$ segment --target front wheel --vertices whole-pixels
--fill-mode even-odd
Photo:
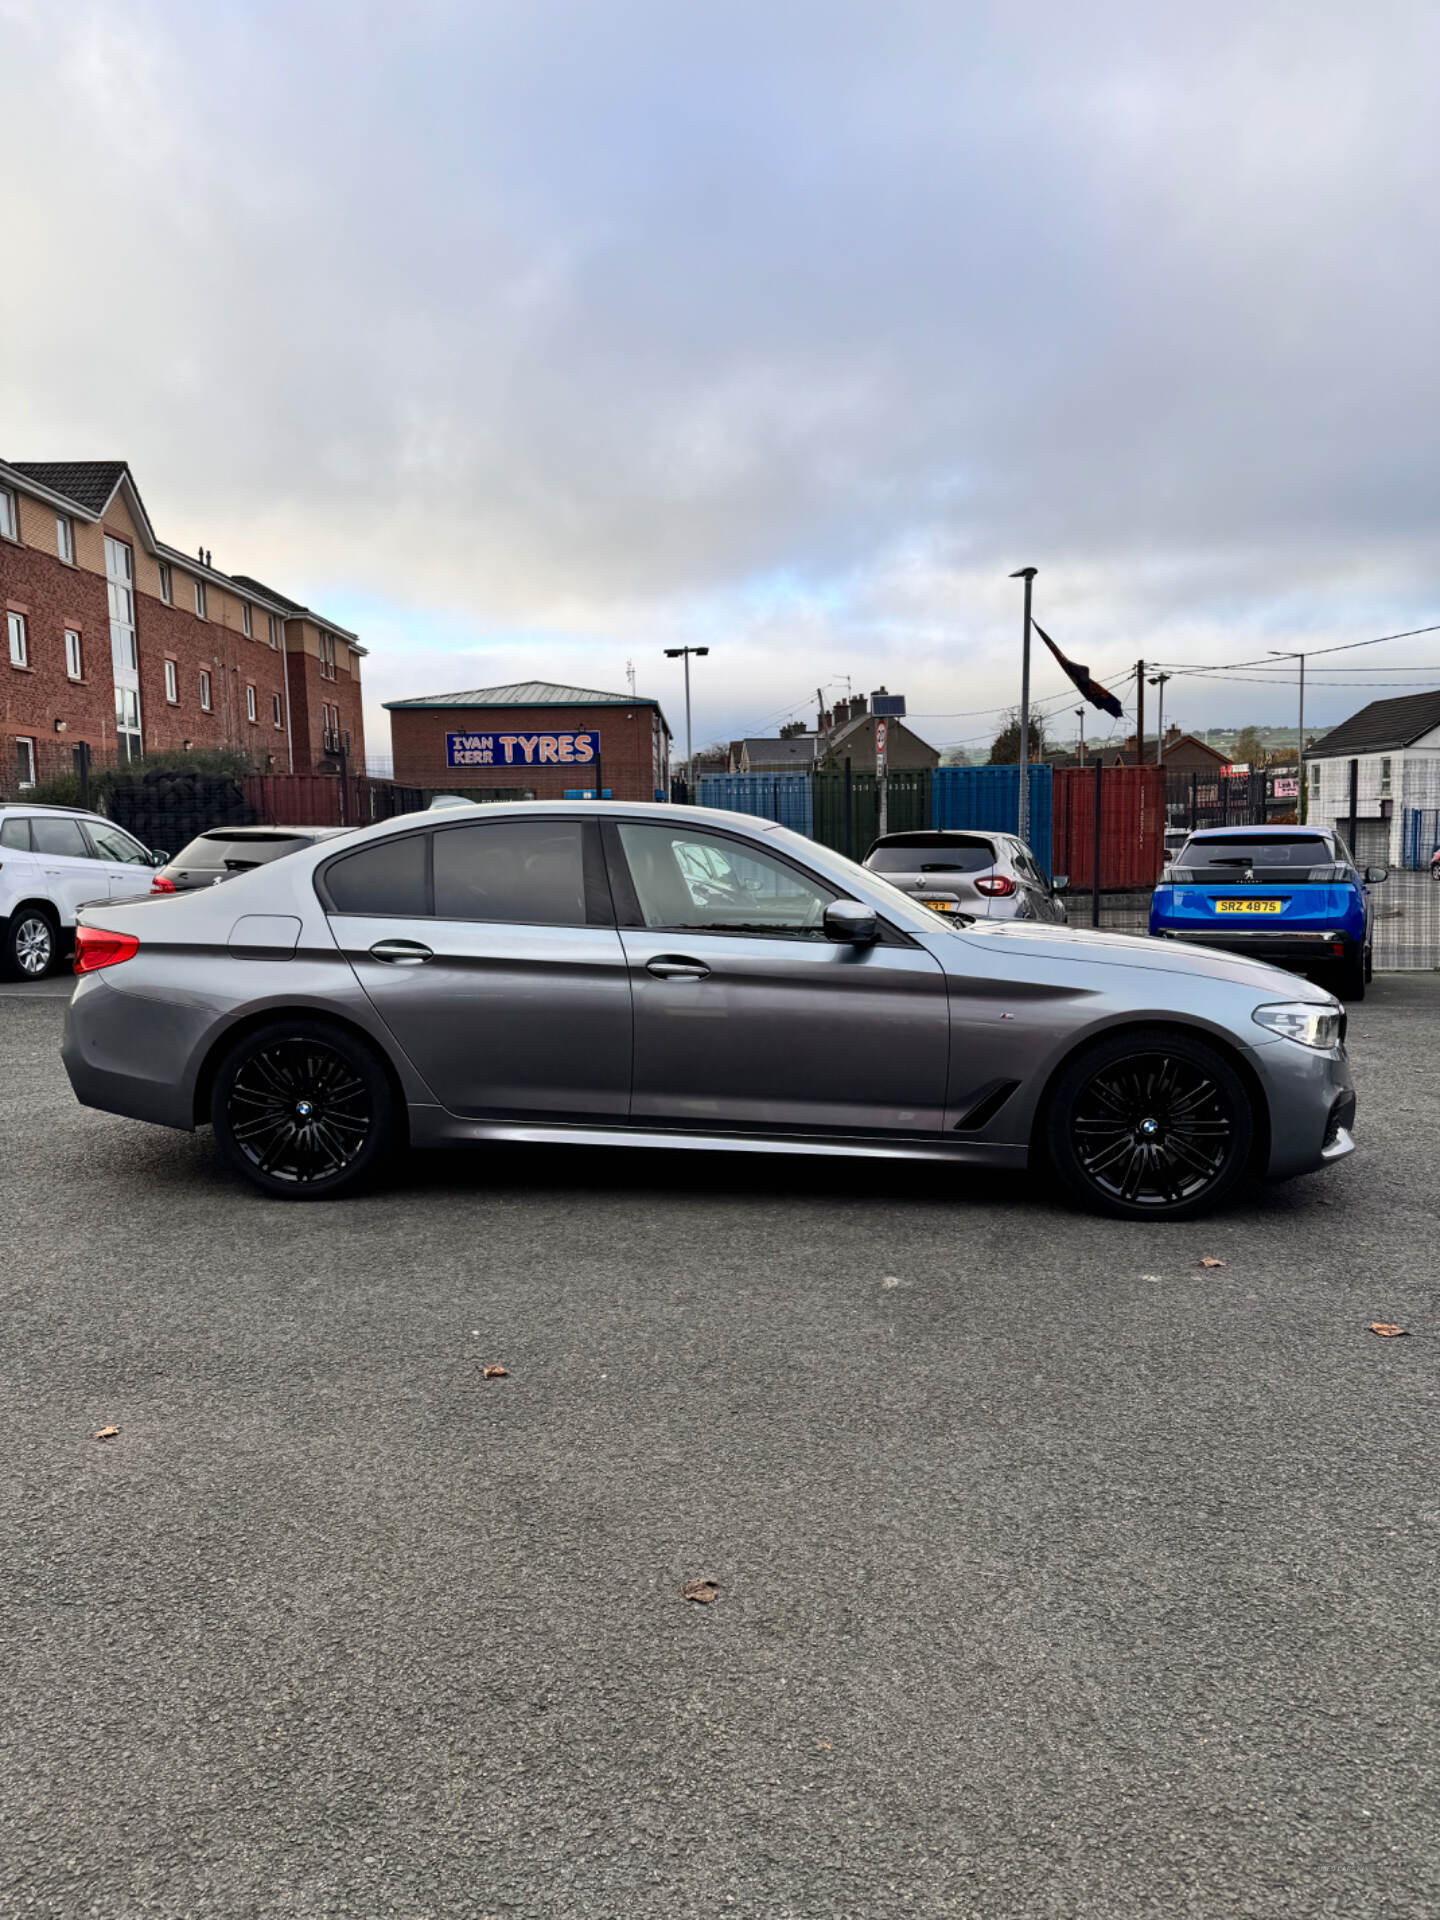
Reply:
[[[1250,1096],[1233,1068],[1215,1048],[1185,1035],[1141,1030],[1096,1043],[1068,1066],[1054,1090],[1046,1122],[1046,1143],[1053,1168],[1069,1191],[1091,1210],[1125,1218],[1179,1220],[1206,1211],[1223,1200],[1246,1174],[1256,1134]]]
[[[40,907],[21,907],[4,925],[0,955],[4,972],[14,979],[37,980],[45,978],[56,969],[60,958],[60,940],[57,926],[52,916]]]
[[[211,1117],[222,1158],[264,1194],[285,1199],[339,1198],[365,1184],[395,1142],[395,1103],[384,1068],[369,1047],[345,1031],[320,1021],[284,1020],[243,1035],[221,1061],[212,1086]]]

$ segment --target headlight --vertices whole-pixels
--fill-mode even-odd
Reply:
[[[1277,1003],[1261,1006],[1254,1011],[1253,1018],[1257,1023],[1305,1046],[1325,1050],[1335,1048],[1342,1039],[1344,1015],[1338,1004],[1320,1005],[1305,1003]]]

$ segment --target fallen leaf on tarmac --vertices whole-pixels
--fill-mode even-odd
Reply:
[[[509,1377],[508,1369],[502,1365],[486,1365],[482,1370],[482,1378],[486,1380]]]
[[[832,1750],[832,1743],[823,1740],[818,1743],[819,1748],[827,1751]]]
[[[890,1290],[898,1288],[901,1284],[900,1278],[892,1275],[883,1277],[881,1283],[883,1289]]]
[[[1142,1274],[1140,1277],[1143,1282],[1154,1284],[1161,1283],[1162,1276],[1155,1274]]]
[[[1221,1268],[1227,1264],[1224,1259],[1208,1255],[1200,1257],[1198,1264],[1201,1268],[1208,1269]]]
[[[1370,1323],[1368,1330],[1381,1337],[1408,1337],[1408,1330],[1398,1325],[1390,1323]]]
[[[100,1429],[95,1433],[94,1438],[99,1441],[106,1441],[119,1435],[120,1429],[113,1425]]]
[[[682,1597],[698,1604],[710,1604],[718,1597],[719,1583],[711,1578],[700,1578],[688,1582],[682,1589]]]

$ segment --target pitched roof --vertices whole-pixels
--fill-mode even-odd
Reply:
[[[302,605],[283,595],[251,576],[236,574],[231,576],[235,583],[269,599],[278,605],[296,612],[310,611]]]
[[[658,700],[641,696],[600,691],[540,681],[532,681],[386,702],[386,710],[454,708],[577,706],[637,706],[659,708]]]
[[[1356,755],[1403,748],[1430,730],[1440,726],[1440,689],[1427,692],[1372,702],[1331,731],[1314,747],[1307,750],[1306,759]]]
[[[811,765],[815,759],[817,736],[806,734],[787,737],[762,737],[746,738],[740,743],[743,757],[753,766]]]
[[[107,504],[120,480],[127,473],[127,463],[123,461],[95,462],[9,462],[13,469],[52,491],[66,496],[90,514],[99,514]]]

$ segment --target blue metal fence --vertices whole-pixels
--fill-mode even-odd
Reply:
[[[1427,868],[1435,852],[1440,846],[1440,809],[1407,808],[1403,815],[1401,842],[1401,864],[1409,870]]]
[[[1011,766],[941,767],[932,771],[932,823],[936,828],[989,830],[1010,833],[1017,832],[1019,792],[1019,766]],[[1028,769],[1030,812],[1029,844],[1043,870],[1049,874],[1052,860],[1052,769],[1047,765],[1033,765]]]
[[[754,773],[701,774],[696,781],[696,797],[698,805],[747,813],[779,823],[807,837],[813,837],[813,801],[811,779],[807,772],[776,774]]]

